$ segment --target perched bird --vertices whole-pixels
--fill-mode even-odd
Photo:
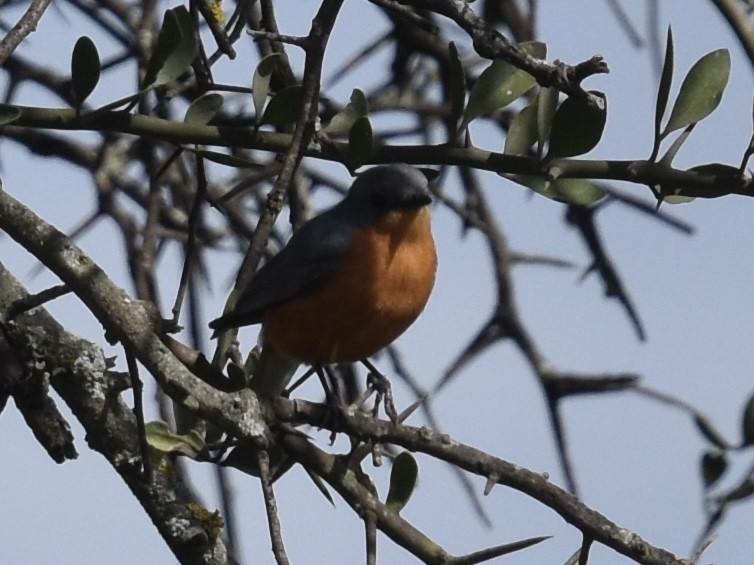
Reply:
[[[262,323],[262,353],[250,386],[260,394],[271,396],[282,393],[300,363],[319,365],[357,361],[368,357],[388,345],[406,330],[424,309],[434,284],[437,261],[435,246],[431,231],[429,205],[431,200],[426,177],[417,169],[404,164],[373,167],[358,176],[342,201],[309,221],[293,234],[287,245],[260,269],[242,293],[234,309],[209,324],[215,330]]]

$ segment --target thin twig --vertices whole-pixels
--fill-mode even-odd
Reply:
[[[146,436],[145,423],[143,404],[143,384],[139,376],[138,366],[135,358],[126,348],[126,359],[133,392],[134,402],[133,411],[136,419],[139,443],[141,451],[142,467],[146,484],[152,484],[153,475],[151,461],[149,454],[149,447]]]
[[[44,290],[38,293],[26,297],[14,303],[7,313],[7,319],[12,320],[21,314],[67,294],[71,292],[67,285],[61,284]]]
[[[177,324],[179,319],[182,305],[191,272],[192,272],[197,259],[197,228],[200,222],[202,206],[206,199],[207,189],[207,181],[203,156],[196,154],[196,162],[197,182],[195,195],[188,220],[188,238],[185,249],[185,257],[174,305],[172,310],[173,316],[172,324]]]
[[[15,50],[22,41],[31,33],[35,31],[40,20],[45,11],[51,2],[51,0],[32,0],[31,4],[24,14],[3,39],[0,43],[0,66],[2,66],[6,60]]]
[[[261,484],[264,497],[270,535],[273,552],[278,565],[288,565],[289,561],[284,547],[276,502],[272,485],[270,470],[270,461],[268,452],[264,449],[258,449],[256,453],[259,466]]]

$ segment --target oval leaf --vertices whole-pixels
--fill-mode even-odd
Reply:
[[[716,109],[720,102],[729,77],[731,64],[730,55],[727,49],[719,49],[704,56],[694,64],[684,79],[663,136],[673,131],[686,127],[703,119]]]
[[[512,120],[506,138],[504,153],[510,155],[526,155],[538,138],[538,98],[534,102],[519,112]]]
[[[701,473],[705,488],[709,488],[717,482],[724,473],[727,467],[727,460],[724,454],[720,452],[705,452],[701,458],[700,467]]]
[[[194,100],[187,110],[184,118],[184,122],[199,125],[206,125],[217,115],[221,108],[223,103],[223,97],[217,93],[207,93]]]
[[[387,507],[398,514],[407,504],[415,489],[418,478],[418,465],[414,457],[409,452],[405,451],[397,456],[394,461],[390,477],[390,484],[386,502]]]
[[[605,125],[607,113],[607,103],[603,92],[589,91],[590,99],[569,97],[557,109],[553,118],[549,145],[548,158],[559,158],[585,154],[595,147],[601,138]]]
[[[602,199],[605,195],[604,191],[595,184],[585,179],[567,179],[558,179],[550,184],[546,196],[562,202],[580,205],[589,205]]]
[[[149,422],[145,424],[145,433],[147,442],[150,447],[161,453],[180,453],[195,459],[199,453],[203,452],[206,448],[204,441],[194,430],[184,435],[180,435],[172,432],[166,422],[157,420]]]
[[[692,167],[687,170],[709,175],[714,175],[720,178],[720,180],[727,178],[733,181],[742,182],[742,175],[739,169],[735,167],[721,163],[707,163],[709,164],[700,165]]]
[[[689,203],[695,200],[695,198],[683,195],[679,193],[680,194],[670,194],[662,196],[662,203],[670,204],[672,205]]]
[[[349,132],[356,121],[368,114],[368,103],[365,94],[359,89],[354,89],[351,94],[350,101],[342,110],[335,114],[329,124],[325,127],[324,131],[331,135],[345,134]]]
[[[349,150],[350,164],[355,168],[359,167],[367,161],[371,155],[373,142],[372,128],[368,117],[364,116],[356,121],[353,125],[349,133],[349,139],[348,146]]]
[[[301,85],[289,85],[278,92],[269,102],[260,120],[260,124],[269,124],[279,126],[285,125],[294,122],[298,117],[303,100],[303,89]]]
[[[708,198],[715,198],[725,196],[735,192],[745,180],[739,169],[732,166],[719,163],[711,163],[693,167],[687,170],[706,176],[714,177],[714,182],[719,185],[704,189],[697,187],[687,190],[674,184],[666,186],[657,185],[658,192],[664,202],[671,204],[686,203],[694,200],[696,196],[690,196],[686,194],[693,194],[697,196]]]
[[[536,81],[530,74],[502,60],[494,60],[481,74],[475,82],[469,94],[469,100],[463,117],[462,130],[474,119],[479,116],[491,113],[509,104],[524,94],[534,86]],[[533,41],[519,44],[519,47],[531,55],[541,59],[546,56],[546,44],[539,42]]]
[[[744,409],[741,422],[742,436],[742,446],[748,446],[754,444],[754,394],[749,399]]]
[[[187,70],[194,59],[198,48],[195,32],[189,13],[183,5],[165,12],[162,26],[153,52],[147,67],[144,80],[144,88],[164,85],[176,79]]]
[[[97,48],[93,41],[87,36],[82,36],[77,41],[72,52],[71,65],[71,85],[75,109],[79,110],[84,102],[94,90],[99,81],[101,72],[101,64]]]
[[[257,122],[261,119],[265,102],[268,94],[271,77],[276,67],[282,59],[282,53],[273,53],[263,58],[256,67],[252,80],[252,96]]]
[[[708,197],[719,197],[728,195],[732,193],[745,182],[745,178],[740,169],[732,166],[720,163],[711,163],[707,164],[695,166],[688,170],[705,175],[710,175],[715,177],[715,182],[722,185],[729,184],[730,188],[723,186],[712,188],[704,192],[703,196]]]
[[[506,178],[529,188],[539,194],[557,202],[584,205],[588,205],[598,201],[605,196],[604,191],[592,182],[585,179],[562,179],[552,180],[537,176],[523,175],[502,175]]]

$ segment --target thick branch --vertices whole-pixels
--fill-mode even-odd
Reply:
[[[200,415],[237,437],[251,441],[264,441],[266,429],[259,404],[253,393],[247,391],[231,394],[223,393],[202,382],[183,365],[162,342],[155,328],[159,324],[146,304],[136,301],[108,278],[104,271],[64,234],[47,223],[5,192],[0,189],[0,229],[5,231],[66,283],[103,325],[110,338],[121,342],[157,380],[165,392],[185,408]]]
[[[212,539],[204,525],[189,509],[188,504],[197,504],[186,493],[168,467],[155,468],[151,483],[146,482],[142,469],[141,454],[137,439],[135,418],[130,408],[123,403],[119,394],[129,385],[108,371],[102,350],[96,345],[71,335],[44,310],[38,309],[32,313],[19,316],[18,320],[7,324],[8,335],[13,339],[16,352],[32,364],[43,367],[56,391],[69,406],[86,431],[88,444],[104,456],[121,477],[139,501],[180,563],[203,564],[223,562],[224,548],[220,539]],[[15,302],[29,296],[18,281],[0,263],[0,312],[2,317]]]

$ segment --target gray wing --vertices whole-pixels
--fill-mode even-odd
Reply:
[[[330,276],[338,266],[348,250],[354,230],[351,223],[347,221],[336,207],[311,220],[294,233],[286,246],[260,269],[243,292],[234,310],[212,322],[209,327],[217,329],[260,323],[266,310],[315,288]]]

